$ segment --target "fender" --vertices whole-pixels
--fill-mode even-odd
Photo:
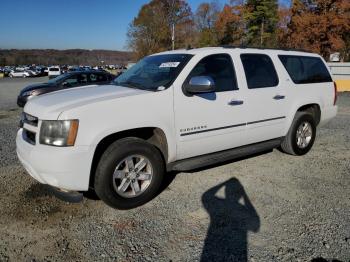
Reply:
[[[290,110],[287,116],[286,126],[285,127],[284,134],[285,136],[288,132],[291,125],[298,110],[303,106],[310,104],[316,104],[320,107],[321,113],[322,116],[322,108],[324,107],[324,103],[321,97],[319,96],[312,98],[305,98],[302,100],[294,100],[294,102],[290,108]]]
[[[95,152],[97,145],[105,138],[111,135],[116,134],[122,132],[126,132],[131,131],[136,129],[147,128],[157,128],[161,130],[164,134],[167,142],[168,152],[167,151],[168,157],[167,162],[171,162],[176,160],[176,142],[174,138],[175,136],[174,129],[170,128],[172,127],[161,126],[157,123],[152,123],[148,122],[150,123],[145,123],[137,125],[133,124],[121,126],[119,124],[118,126],[109,128],[100,133],[95,136],[94,135],[93,141],[91,147],[92,147],[94,152]]]

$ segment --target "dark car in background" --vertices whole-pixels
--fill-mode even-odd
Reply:
[[[22,108],[30,98],[47,93],[70,88],[87,85],[98,85],[107,84],[111,82],[116,76],[104,71],[91,70],[89,71],[76,71],[64,74],[52,79],[45,83],[41,83],[30,85],[24,88],[20,93],[17,99],[17,105]]]

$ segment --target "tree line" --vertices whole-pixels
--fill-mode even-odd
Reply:
[[[130,52],[103,50],[66,49],[68,50],[42,49],[25,49],[21,50],[15,49],[0,49],[0,66],[13,65],[26,65],[30,64],[47,65],[99,65],[118,64],[125,65],[133,59],[133,54]]]
[[[186,0],[152,0],[147,4],[143,5],[138,14],[129,25],[128,32],[128,46],[135,52],[137,59],[152,53],[171,49],[174,43],[175,50],[179,48],[232,45],[237,46],[271,48],[285,48],[302,49],[320,54],[327,60],[332,52],[340,52],[343,59],[349,62],[350,34],[350,0],[293,0],[290,7],[278,5],[278,0],[233,0],[221,7],[217,1],[201,3],[193,13]],[[172,40],[173,32],[175,36]]]

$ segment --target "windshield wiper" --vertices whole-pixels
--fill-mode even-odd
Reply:
[[[115,83],[118,85],[125,86],[130,88],[134,88],[143,90],[154,91],[153,89],[145,88],[142,84],[134,82],[128,81],[124,81],[126,82],[119,82]]]
[[[124,81],[126,82],[115,82],[116,86],[117,85],[133,88],[138,88],[135,84],[135,83],[128,81]]]

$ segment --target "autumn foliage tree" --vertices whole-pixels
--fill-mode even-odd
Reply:
[[[217,45],[217,36],[216,31],[214,27],[218,17],[219,11],[220,13],[218,2],[206,2],[201,4],[200,4],[196,11],[195,16],[195,22],[197,27],[198,33],[198,40],[197,42],[199,47],[206,46],[213,46]]]
[[[280,6],[278,10],[278,17],[277,32],[277,36],[278,42],[280,46],[285,46],[286,44],[286,36],[288,32],[288,26],[290,22],[291,16],[291,8],[284,6]]]
[[[171,31],[173,23],[175,25],[176,37],[176,48],[186,45],[191,43],[191,32],[193,32],[193,28],[192,13],[190,8],[186,1],[182,0],[153,0],[141,8],[137,17],[131,23],[128,30],[128,44],[131,49],[135,51],[137,58],[140,58],[149,54],[165,50],[171,49],[172,43]]]
[[[233,0],[221,7],[217,0],[201,3],[193,15],[188,4],[185,0],[151,0],[148,4],[144,5],[137,16],[130,25],[128,33],[129,45],[136,53],[138,58],[155,52],[172,49],[171,34],[172,24],[175,24],[175,48],[197,47],[223,45],[289,48],[299,48],[309,50],[320,54],[328,59],[331,52],[342,52],[343,57],[350,59],[349,55],[350,41],[350,0],[291,0],[291,6],[278,6],[278,0]]]
[[[243,45],[245,41],[245,23],[243,17],[243,13],[244,9],[243,0],[240,1],[242,2],[232,1],[231,0],[231,4],[226,4],[223,9],[219,14],[216,22],[215,27],[217,34],[218,42],[222,45]]]
[[[349,34],[350,28],[350,0],[294,0],[292,4],[290,21],[284,42],[286,47],[295,48],[303,48],[320,54],[328,60],[330,53],[342,50],[346,47],[346,35]]]

